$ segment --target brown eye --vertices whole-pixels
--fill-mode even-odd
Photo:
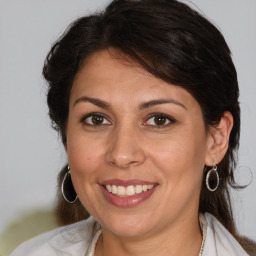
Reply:
[[[167,120],[167,118],[163,116],[158,116],[154,117],[154,123],[157,125],[162,126],[160,125],[165,125]]]
[[[97,116],[99,115],[95,116],[97,115],[93,116],[92,116],[91,120],[94,125],[101,125],[103,123],[104,119],[102,116]]]
[[[82,121],[82,123],[89,125],[96,126],[107,125],[112,124],[104,117],[106,116],[99,114],[93,113],[88,115],[80,121]]]
[[[175,119],[173,119],[173,118],[161,113],[157,114],[152,115],[148,120],[147,120],[145,124],[149,126],[164,127],[169,125],[173,123],[175,123]]]

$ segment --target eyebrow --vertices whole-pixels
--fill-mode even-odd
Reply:
[[[93,98],[85,96],[81,97],[75,100],[74,105],[73,103],[73,107],[79,103],[84,102],[89,102],[93,104],[102,108],[110,108],[111,106],[110,104],[102,100],[97,98]]]
[[[187,110],[187,109],[183,104],[176,100],[172,99],[155,99],[157,100],[153,100],[146,102],[140,104],[138,109],[141,110],[152,107],[158,105],[171,103],[181,107]],[[89,102],[93,104],[102,108],[111,108],[111,105],[108,103],[100,99],[96,98],[92,98],[87,96],[83,96],[75,100],[73,107],[79,103],[84,102]]]
[[[186,110],[188,109],[181,103],[180,102],[173,99],[156,99],[158,100],[154,100],[147,102],[143,103],[139,105],[139,109],[142,110],[147,108],[152,107],[156,105],[167,104],[169,103],[174,104],[183,108]]]

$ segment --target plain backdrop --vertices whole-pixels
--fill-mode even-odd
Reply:
[[[66,156],[57,133],[51,129],[47,114],[46,97],[46,86],[41,74],[44,59],[51,45],[64,30],[70,22],[76,18],[101,9],[109,2],[105,0],[43,0],[0,0],[0,204],[0,233],[9,223],[23,214],[35,209],[50,208],[54,206],[55,198],[57,173],[66,161]],[[234,205],[234,216],[240,232],[256,241],[256,105],[255,101],[256,87],[256,0],[194,0],[189,4],[208,17],[223,33],[233,53],[233,59],[237,69],[241,92],[240,98],[242,113],[242,125],[241,144],[239,154],[239,160],[238,176],[240,183],[245,184],[252,183],[241,192],[232,194]]]

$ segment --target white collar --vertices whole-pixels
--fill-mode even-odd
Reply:
[[[199,220],[203,235],[203,239],[200,252],[199,251],[199,256],[249,256],[235,239],[225,228],[215,217],[208,213],[199,215]],[[101,234],[101,228],[95,234],[89,246],[85,256],[94,256],[95,247],[98,240]]]
[[[94,255],[96,244],[102,232],[101,233],[101,229],[99,229],[94,236],[91,242],[85,255],[86,256],[94,256]]]

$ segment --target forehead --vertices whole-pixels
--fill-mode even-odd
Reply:
[[[99,80],[108,82],[112,82],[119,79],[124,80],[121,78],[125,77],[131,81],[139,78],[140,76],[141,80],[143,77],[149,79],[156,78],[128,56],[121,52],[112,48],[110,48],[105,50],[99,51],[92,54],[85,59],[75,78],[74,85],[80,80],[79,82],[87,80],[93,79],[95,81]]]
[[[80,96],[99,97],[107,102],[120,101],[124,103],[127,101],[134,102],[151,100],[158,98],[170,97],[176,100],[185,102],[187,106],[198,106],[198,105],[194,98],[184,88],[170,84],[152,75],[138,64],[130,59],[113,50],[103,50],[93,54],[86,59],[75,78],[71,92],[71,100]]]

